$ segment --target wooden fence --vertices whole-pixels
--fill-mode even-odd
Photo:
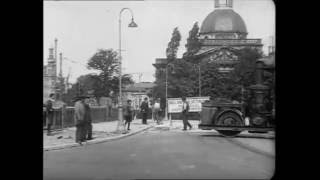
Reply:
[[[74,107],[64,107],[62,108],[54,108],[52,129],[61,129],[75,126],[74,117]],[[92,123],[114,121],[118,119],[118,110],[114,108],[111,109],[111,116],[108,116],[108,111],[106,107],[104,106],[93,106],[92,105],[91,110]],[[43,110],[43,125],[44,129],[46,129],[47,123],[47,119],[45,110]]]

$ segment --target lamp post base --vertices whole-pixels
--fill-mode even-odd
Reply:
[[[123,122],[123,111],[121,106],[119,107],[118,108],[118,122],[116,132],[123,132],[121,131],[125,130],[125,128]],[[123,129],[119,128],[122,127],[123,127]]]

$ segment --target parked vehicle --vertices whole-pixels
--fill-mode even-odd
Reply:
[[[274,73],[274,68],[266,67],[262,62],[258,61],[256,65],[256,73],[257,77],[256,84],[252,85],[246,90],[249,94],[249,96],[245,97],[241,103],[236,103],[226,99],[218,99],[207,101],[202,104],[202,110],[201,112],[199,128],[204,130],[208,130],[215,129],[221,134],[225,136],[231,137],[237,135],[243,131],[247,130],[251,132],[267,133],[269,131],[274,131],[275,125],[275,111],[274,98],[271,97],[271,88],[263,84],[263,72],[268,71]],[[250,121],[245,121],[247,117]]]

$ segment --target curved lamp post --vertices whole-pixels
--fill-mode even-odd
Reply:
[[[131,23],[127,26],[132,28],[137,27],[137,25],[134,21],[133,14],[132,10],[128,8],[122,8],[119,14],[119,103],[118,119],[119,119],[117,127],[117,131],[119,131],[120,124],[122,124],[123,120],[122,102],[122,67],[121,46],[121,15],[124,10],[129,10],[131,14]]]

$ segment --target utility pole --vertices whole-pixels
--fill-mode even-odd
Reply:
[[[60,55],[60,67],[59,76],[62,77],[62,53],[58,54]]]
[[[199,97],[201,97],[201,74],[200,63],[199,65],[199,70],[198,68],[199,72]]]
[[[140,73],[139,76],[139,82],[141,82],[142,73]]]
[[[54,56],[55,61],[54,76],[54,90],[56,94],[57,92],[56,88],[57,86],[57,41],[58,41],[56,37],[55,40],[55,58]]]
[[[62,96],[63,90],[62,92],[63,87],[63,83],[62,68],[62,53],[58,54],[60,55],[60,67],[59,76],[60,82],[59,80],[60,88],[60,92],[59,90],[60,94],[59,92],[60,96],[59,95],[60,99],[61,100],[62,100]]]

